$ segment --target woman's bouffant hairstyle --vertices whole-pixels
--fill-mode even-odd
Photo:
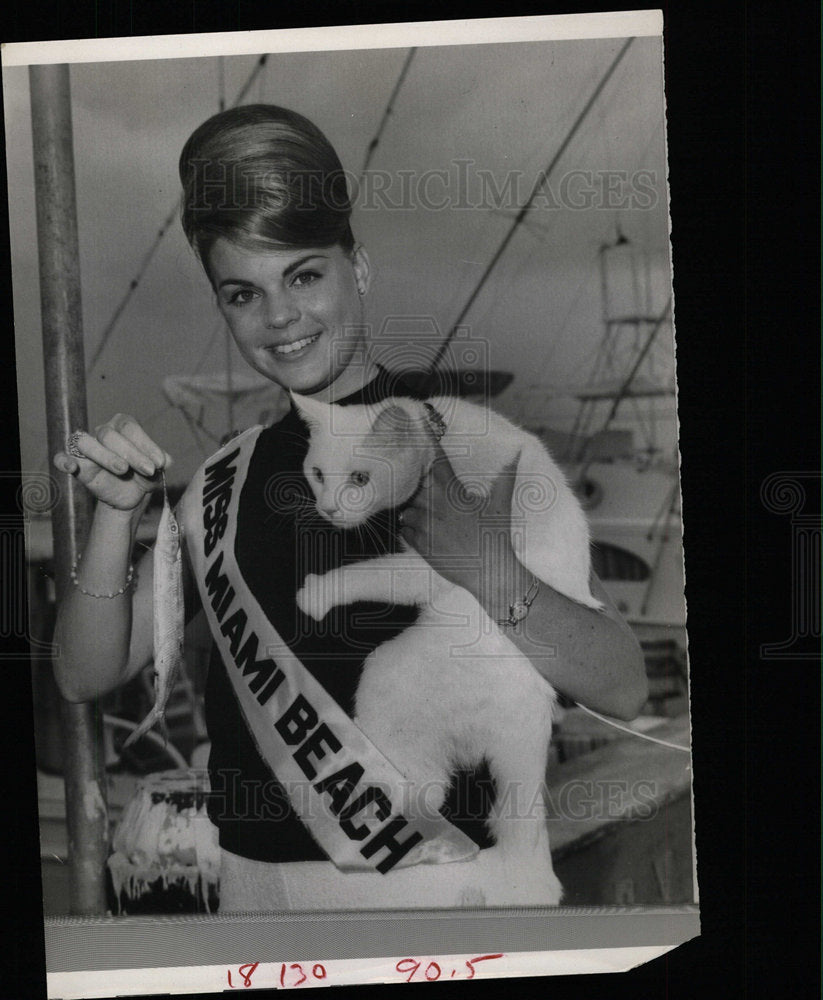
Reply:
[[[221,237],[252,251],[292,247],[326,247],[338,244],[350,252],[355,244],[350,225],[351,203],[345,174],[333,146],[313,123],[298,113],[274,105],[254,104],[222,111],[201,124],[187,141],[181,153],[179,171],[183,189],[182,223],[187,239],[208,271],[208,258],[213,243]]]

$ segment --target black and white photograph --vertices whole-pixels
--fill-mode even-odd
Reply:
[[[629,969],[699,934],[683,535],[690,508],[681,491],[661,13],[639,13],[8,45],[2,54],[35,757],[48,995],[74,997],[560,974]],[[492,929],[520,921],[519,947],[495,945]]]

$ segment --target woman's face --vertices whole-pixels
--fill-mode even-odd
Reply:
[[[369,262],[362,247],[350,253],[339,246],[313,249],[285,247],[276,251],[247,250],[222,238],[214,242],[207,264],[220,307],[242,356],[256,370],[287,389],[306,394],[316,393],[333,383],[346,370],[365,338],[362,297],[369,285]]]

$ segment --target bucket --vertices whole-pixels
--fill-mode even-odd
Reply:
[[[207,817],[206,804],[209,789],[206,772],[190,770],[170,770],[149,775],[139,780],[134,794],[126,806],[112,840],[113,851],[108,861],[114,912],[122,914],[173,913],[209,913],[216,909],[219,899],[219,876],[220,854],[217,829]]]

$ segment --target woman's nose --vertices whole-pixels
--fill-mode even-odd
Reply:
[[[270,298],[266,321],[268,327],[278,329],[286,328],[299,319],[299,311],[293,299],[287,295],[281,295]]]

